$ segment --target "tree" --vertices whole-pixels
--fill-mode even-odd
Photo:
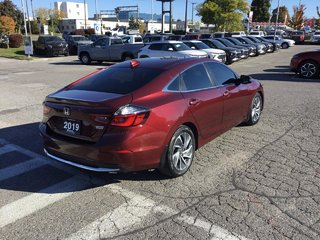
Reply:
[[[202,22],[206,24],[215,24],[215,30],[219,31],[223,30],[226,31],[230,31],[239,30],[243,28],[242,19],[244,14],[247,14],[249,10],[248,4],[246,0],[205,0],[205,2],[197,6],[197,15],[201,17]]]
[[[15,6],[11,0],[2,0],[4,1],[0,2],[0,16],[5,16],[10,17],[14,20],[16,29],[18,31],[23,24],[23,16],[22,12],[18,9],[16,5]]]
[[[286,23],[290,17],[289,14],[288,10],[286,6],[280,6],[279,9],[279,15],[278,22],[282,22],[286,24]],[[271,23],[272,22],[276,22],[277,14],[277,10],[278,10],[277,8],[272,11]]]
[[[141,23],[140,23],[138,19],[135,19],[132,15],[129,20],[129,28],[132,29],[139,29]]]
[[[47,24],[48,22],[48,21],[50,14],[50,9],[46,8],[37,8],[35,11],[35,16],[40,19],[40,23],[43,24]]]
[[[290,27],[294,28],[296,30],[300,30],[303,26],[303,24],[305,20],[304,13],[306,9],[305,5],[303,4],[302,4],[298,6],[293,6],[293,15],[289,20],[288,22]]]
[[[269,11],[269,9],[271,6],[270,0],[253,0],[251,4],[251,11],[253,11],[253,22],[266,22],[268,21],[270,16]]]
[[[50,9],[50,14],[49,27],[49,31],[51,32],[55,32],[59,27],[60,20],[64,17],[64,13],[61,11],[56,9],[52,9],[51,11]]]
[[[13,34],[15,32],[15,28],[16,24],[12,17],[4,16],[0,16],[0,24],[2,28],[6,34]]]

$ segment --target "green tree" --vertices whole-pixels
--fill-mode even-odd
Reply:
[[[15,6],[11,0],[4,0],[0,2],[0,16],[4,16],[11,17],[14,21],[16,23],[15,30],[20,30],[20,29],[23,24],[23,16],[22,12],[18,9],[16,5]]]
[[[251,4],[251,11],[253,11],[253,22],[266,22],[268,21],[270,16],[269,11],[269,9],[271,5],[270,0],[253,0]]]
[[[281,22],[286,23],[289,19],[290,18],[288,10],[286,6],[280,6],[279,9],[279,15],[278,22]],[[272,12],[271,22],[276,22],[277,14],[277,8],[275,8]]]
[[[132,29],[139,29],[140,25],[141,25],[140,21],[132,16],[131,16],[129,20],[129,28]]]
[[[289,19],[288,24],[288,25],[296,30],[300,30],[303,26],[303,24],[305,20],[304,13],[306,9],[305,5],[303,4],[302,4],[298,6],[293,6],[293,16]]]
[[[246,0],[205,0],[205,2],[197,6],[197,15],[201,17],[202,22],[206,24],[215,24],[215,30],[220,31],[232,31],[239,30],[243,29],[242,19],[244,14],[247,14],[249,10],[248,4]]]

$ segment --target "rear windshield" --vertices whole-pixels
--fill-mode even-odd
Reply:
[[[91,91],[112,93],[121,94],[127,94],[140,88],[149,82],[164,71],[160,69],[146,68],[135,68],[137,69],[112,67],[107,69],[84,80],[69,88],[71,90],[82,90]]]

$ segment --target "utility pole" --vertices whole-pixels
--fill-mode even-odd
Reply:
[[[28,4],[28,0],[26,0],[26,5],[27,15],[28,21],[29,31],[30,36],[31,34],[31,29],[30,18]]]
[[[270,0],[270,4],[269,13],[270,16],[269,17],[268,25],[270,26],[271,25],[272,11],[272,0]]]
[[[153,22],[153,0],[151,0],[151,19]]]
[[[188,0],[186,0],[185,15],[185,31],[187,34],[187,25],[188,27],[187,18],[188,13],[187,15],[188,7]]]
[[[33,0],[29,0],[31,1],[31,9],[32,13],[33,21],[35,20],[34,9],[33,4]]]
[[[194,29],[194,5],[197,4],[193,2],[192,5],[192,23]]]
[[[95,9],[96,17],[96,21],[98,21],[98,15],[97,4],[97,0],[95,0]]]
[[[84,0],[84,22],[85,22],[84,26],[85,24],[84,29],[86,29],[86,24],[87,26],[86,21],[87,15],[86,17],[87,13],[86,15],[86,0]]]
[[[280,0],[278,0],[277,14],[275,26],[274,37],[274,42],[275,40],[275,39],[277,28],[279,16],[279,10]]]
[[[21,0],[22,10],[23,14],[24,24],[25,36],[28,36],[26,23],[26,19],[24,5],[24,0]]]

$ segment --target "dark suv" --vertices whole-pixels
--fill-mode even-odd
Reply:
[[[34,42],[33,44],[34,48],[34,52],[37,54],[44,54],[48,56],[63,55],[67,56],[68,54],[69,56],[68,44],[62,38],[55,36],[39,36],[38,41]]]

